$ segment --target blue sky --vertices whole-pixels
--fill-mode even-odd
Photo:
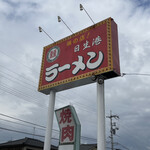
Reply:
[[[43,47],[53,42],[43,33],[39,33],[38,28],[40,26],[56,41],[72,34],[62,23],[57,23],[57,16],[60,15],[70,28],[75,32],[79,31],[93,24],[85,13],[85,12],[79,10],[79,4],[82,3],[94,21],[96,23],[109,17],[112,17],[118,25],[119,45],[120,61],[121,73],[127,73],[150,74],[149,68],[150,64],[149,58],[150,56],[150,1],[148,0],[110,0],[112,1],[106,0],[105,1],[99,0],[86,1],[82,0],[63,0],[59,1],[43,0],[0,0],[0,41],[1,45],[0,50],[0,109],[0,113],[18,118],[42,125],[46,126],[46,120],[48,101],[49,97],[38,92],[37,91],[41,63]],[[116,78],[105,81],[105,105],[106,115],[109,115],[110,111],[120,116],[118,123],[120,129],[114,139],[114,141],[119,143],[131,150],[150,150],[150,133],[149,129],[150,123],[150,103],[149,99],[150,95],[150,76],[138,75],[127,75],[125,76]],[[56,103],[55,107],[59,108],[69,104],[73,105],[78,113],[82,128],[82,136],[84,136],[96,139],[97,129],[96,122],[96,84],[91,84],[86,86],[80,87],[57,93],[56,98]],[[4,142],[13,139],[23,138],[27,135],[0,130],[0,142]],[[4,127],[34,133],[34,127],[27,127],[0,120],[0,127]],[[109,142],[109,120],[106,118],[106,140]],[[35,131],[36,134],[44,135],[44,131],[37,128]],[[82,143],[94,143],[97,141],[88,141],[82,139]],[[54,124],[54,128],[58,129],[57,123],[55,117]],[[58,138],[58,133],[54,132],[53,136]],[[10,119],[3,116],[0,116],[0,119]],[[110,145],[108,142],[108,148]]]

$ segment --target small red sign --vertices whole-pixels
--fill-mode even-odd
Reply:
[[[85,29],[59,41],[48,46],[44,47],[42,63],[41,70],[39,85],[39,91],[48,94],[51,89],[59,91],[86,84],[92,83],[92,80],[89,78],[93,75],[97,75],[101,74],[106,78],[111,78],[120,75],[119,55],[118,46],[118,41],[117,26],[113,19],[109,18],[90,27]]]
[[[58,110],[56,110],[56,116],[59,124],[60,132],[60,143],[62,144],[69,143],[73,143],[75,140],[75,128],[76,126],[74,118],[69,106],[66,107]]]

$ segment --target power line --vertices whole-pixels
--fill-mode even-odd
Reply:
[[[6,70],[12,73],[17,75],[26,80],[30,80],[31,82],[35,83],[35,82],[31,80],[26,78],[20,74],[17,73],[11,70],[6,67],[5,67],[2,65],[0,65],[0,67],[1,67]]]
[[[72,106],[73,105],[79,106],[75,109],[81,110],[92,113],[96,114],[96,111],[94,110],[90,110],[87,106],[83,106],[85,105],[80,103],[71,102]],[[63,104],[63,100],[59,99],[58,101],[62,102]],[[63,97],[63,96],[62,95],[62,97]],[[59,97],[58,96],[58,98],[59,98]],[[78,108],[79,107],[81,108]]]
[[[18,133],[31,135],[34,136],[43,137],[44,139],[45,136],[37,134],[35,134],[27,132],[16,130],[6,128],[2,127],[0,127],[1,130],[4,130]],[[89,139],[92,140],[94,139],[86,137],[80,136],[83,138]],[[55,140],[59,140],[59,139],[52,137],[51,139]],[[95,138],[94,140],[96,140]]]
[[[15,120],[29,124],[42,128],[46,129],[45,128],[47,127],[37,124],[27,121],[14,117],[7,115],[6,115],[2,113],[0,113],[1,116],[7,117]],[[96,139],[84,136],[81,136],[82,139],[90,140],[91,141],[95,141]],[[60,131],[56,129],[52,129],[54,132],[58,132],[59,134]],[[21,125],[21,124],[20,123],[20,125]],[[32,133],[32,135],[33,135],[33,134]]]
[[[130,149],[123,145],[117,142],[113,144],[119,145],[128,150],[130,150]]]
[[[78,103],[80,104],[77,103],[77,105],[81,106],[83,104]],[[82,109],[83,109],[83,108],[82,107]]]
[[[23,93],[17,89],[12,88],[14,89],[7,88],[5,85],[6,89],[6,91],[3,87],[2,90],[6,92],[14,95],[15,96],[20,97],[24,100],[32,103],[34,103],[28,99],[30,99],[34,100],[33,99],[35,98],[31,97],[31,98],[27,95]],[[80,103],[75,103],[75,105],[81,106],[81,108],[82,110],[94,113],[97,113],[92,111],[94,110],[90,111],[88,108],[88,106],[85,106],[85,109],[84,106],[84,105]],[[40,105],[37,106],[41,107],[41,105],[41,104],[37,102],[36,100],[35,103],[40,104]],[[25,100],[22,96],[25,96],[25,98],[27,97],[27,99],[26,99]],[[62,97],[63,96],[65,98],[67,97],[65,96],[61,95],[61,99]],[[58,95],[58,98],[60,98],[60,95]],[[10,89],[10,91],[7,90]],[[18,95],[15,94],[19,93],[18,94]],[[46,107],[47,108],[45,105],[44,108]],[[91,122],[91,123],[95,124],[92,122]],[[13,93],[16,92],[18,93]],[[63,100],[58,100],[61,101]]]
[[[79,106],[82,106],[82,110],[84,107],[86,108],[83,110],[88,111],[90,110],[88,108],[89,106],[84,106],[86,105],[79,103],[75,103],[75,102],[73,103]],[[16,81],[13,80],[8,78],[9,77],[3,76],[4,77],[9,80],[16,82]],[[62,95],[58,95],[59,98],[61,96],[62,98],[62,96],[66,98],[66,97]],[[89,111],[91,112],[97,113],[95,112],[97,111],[91,110],[93,111]],[[21,92],[22,91],[16,90],[17,91]],[[29,95],[24,94],[27,96]],[[14,89],[15,88],[11,89],[14,90]],[[14,79],[16,79],[15,77]],[[18,81],[17,83],[19,83]],[[8,74],[7,73],[7,75],[8,75]],[[3,84],[4,84],[4,83],[3,82]],[[28,83],[27,82],[27,84],[28,84]],[[29,85],[30,85],[30,84],[29,83]],[[34,87],[35,87],[35,86],[34,85]],[[26,88],[27,88],[27,87],[26,86]],[[6,92],[7,92],[7,91],[6,90]],[[23,94],[23,93],[22,92],[22,94]],[[33,94],[32,95],[33,97]],[[20,96],[20,95],[19,94],[19,96]]]
[[[135,135],[135,134],[131,134],[131,131],[129,129],[130,129],[130,127],[127,127],[127,125],[125,126],[122,123],[120,124],[121,127],[124,128],[124,130],[126,133],[125,134],[127,134],[129,138],[130,137],[131,139],[127,139],[131,141],[131,139],[135,139],[136,141],[138,141],[139,144],[141,142],[141,139],[138,139],[138,136]],[[142,143],[145,144],[145,145],[148,144],[143,140]],[[134,143],[134,146],[136,145],[136,147],[138,147],[138,145],[136,145],[136,143]],[[132,137],[132,138],[131,137]],[[143,142],[144,142],[144,143]]]
[[[27,89],[28,90],[31,88],[29,87],[32,86],[31,90],[33,87],[37,87],[32,84],[30,84],[26,82],[23,81],[25,80],[21,80],[22,79],[14,77],[11,75],[10,77],[10,72],[8,75],[7,73],[2,71],[1,69],[0,72],[4,73],[6,76],[2,75],[3,77],[13,82],[11,83],[15,83],[14,82],[18,83],[19,85],[23,83],[22,82],[25,83],[25,84],[23,84],[23,87]],[[2,89],[0,89],[10,94],[12,94],[18,97],[20,97],[22,98],[22,94],[24,97],[28,97],[29,93],[29,91],[28,94],[24,94],[24,92],[20,91],[17,89],[13,88],[11,89],[9,88],[10,84],[8,85],[4,83],[2,84],[6,87],[3,88],[1,84]],[[30,100],[31,98],[30,103],[32,99],[34,99],[36,98],[33,98],[34,95],[36,95],[32,92],[32,96],[30,96]],[[11,72],[13,71],[8,70],[10,69],[4,68],[7,70]],[[19,96],[17,95],[16,94],[17,93],[19,92],[20,93]],[[27,88],[25,85],[26,84],[29,85]],[[32,90],[35,92],[38,92],[36,90]],[[25,77],[24,79],[27,81],[28,81]],[[20,80],[21,81],[20,83],[18,80]],[[36,83],[34,81],[31,82]],[[8,90],[7,89],[9,89],[9,93]],[[13,73],[15,73],[14,71]],[[12,79],[10,78],[14,78]],[[13,79],[14,79],[15,79],[14,81]],[[15,80],[17,80],[16,82]],[[13,93],[15,92],[15,94]],[[38,97],[39,99],[39,96]],[[37,100],[37,97],[36,99]],[[41,107],[41,104],[40,105]]]
[[[87,111],[93,112],[93,110],[91,111],[88,108],[87,109],[85,108],[85,109],[83,109],[83,107],[89,107],[89,106],[86,106],[84,104],[81,104],[81,103],[76,103],[76,105],[80,106],[79,105],[82,105],[82,108],[80,108]],[[10,91],[9,92],[7,90],[5,90],[3,88],[1,90],[5,91],[6,92],[10,94],[12,94],[12,91],[11,92]],[[9,80],[13,81],[12,79],[10,79],[9,78],[5,76],[5,78],[7,78]],[[4,68],[9,71],[12,72],[12,71],[9,70],[8,68]],[[16,90],[15,92],[17,92],[17,91],[21,92],[22,91]],[[28,96],[26,93],[24,96]],[[19,94],[19,96],[16,97],[20,97],[21,95]],[[16,96],[16,94],[13,93],[13,95],[15,95]],[[30,84],[29,85],[34,86]],[[61,98],[63,95],[61,95]],[[15,72],[13,72],[14,74]],[[14,82],[16,82],[15,80]],[[14,90],[14,88],[12,90]],[[33,99],[33,97],[31,99]],[[26,79],[26,78],[23,78]],[[22,97],[21,98],[23,99]],[[25,100],[28,101],[28,100]],[[37,103],[37,102],[34,102]],[[58,96],[59,97],[59,95]],[[97,113],[95,112],[95,113]],[[0,65],[1,66],[1,65]],[[6,74],[6,73],[5,73]],[[8,75],[8,74],[7,75]],[[18,74],[17,74],[18,75]],[[15,78],[16,79],[16,78]],[[33,82],[33,81],[32,82]],[[4,84],[4,83],[3,84]],[[28,84],[28,83],[27,84]],[[8,87],[8,86],[7,87]],[[35,86],[34,87],[35,87]],[[23,94],[23,93],[22,93]],[[33,96],[33,95],[32,95]],[[30,101],[31,102],[31,101]]]
[[[1,76],[9,80],[23,85],[25,87],[24,83],[25,84],[29,86],[27,87],[32,86],[32,90],[34,86],[35,89],[37,87],[32,84],[28,84],[30,83],[24,82],[25,81],[18,79],[20,78],[16,78],[12,76],[9,76],[11,75],[3,72],[3,74],[0,74]],[[6,74],[8,76],[5,76]],[[5,75],[3,75],[4,73]],[[1,71],[0,70],[0,72],[1,72]],[[12,80],[12,78],[13,78],[13,79]],[[16,80],[13,80],[14,79]],[[19,80],[20,80],[20,81],[19,82]],[[22,83],[23,83],[24,84],[22,84]]]
[[[74,101],[72,103],[73,105],[78,105],[80,107],[80,105],[82,110],[84,110],[89,112],[92,112],[93,113],[93,112],[96,113],[96,110],[94,110],[94,108],[92,108],[91,106],[85,104],[79,103],[79,102],[74,102]],[[59,101],[63,101],[63,100],[61,100],[63,96],[65,99],[67,98],[70,99],[70,97],[67,96],[64,96],[64,95],[57,95],[58,98],[60,98],[60,100]],[[78,95],[77,92],[72,91],[72,92],[74,95],[78,95],[80,98],[85,99],[87,99]],[[91,108],[89,109],[89,108]],[[72,95],[71,95],[72,96]],[[91,109],[91,110],[90,110]]]
[[[8,86],[3,83],[5,85],[0,85],[0,89],[5,92],[15,96],[19,98],[21,98],[21,99],[34,104],[36,103],[38,106],[44,109],[48,107],[43,105],[43,107],[39,102],[38,104],[37,99],[33,98],[32,96],[28,95],[17,89],[13,88],[8,88]],[[82,108],[82,107],[78,110],[82,110],[90,112],[95,113],[95,112],[88,110],[90,109]],[[31,100],[29,99],[32,99],[32,102]],[[77,103],[76,103],[77,105],[79,104]],[[81,104],[79,106],[83,104],[78,103]],[[94,124],[95,123],[91,122],[92,123]],[[34,100],[34,103],[33,101]]]
[[[0,118],[0,120],[11,123],[24,126],[27,127],[33,128],[35,126],[31,126],[24,124],[12,121]],[[38,129],[46,131],[45,130],[44,128],[40,128],[36,127]]]
[[[113,131],[115,133],[115,135],[117,135],[119,138],[120,136],[117,135],[116,133],[116,131],[115,131],[116,130],[116,127],[115,130],[113,129],[114,124],[116,126],[116,123],[115,124],[112,122],[112,119],[110,124],[111,124],[111,130],[110,131]],[[121,143],[113,142],[112,140],[111,143],[113,142],[113,145],[117,144],[128,150],[130,150],[126,147],[124,145],[120,144]],[[118,115],[110,115],[110,116],[107,116],[107,118],[110,118],[111,119],[111,116],[112,116],[112,118],[116,118],[116,119],[119,119],[119,116]],[[130,135],[128,131],[126,132],[129,135],[129,138],[131,136],[134,137],[133,134]],[[126,128],[127,131],[129,128]],[[119,128],[117,127],[117,131]],[[123,127],[123,125],[121,125]],[[111,114],[111,112],[110,113]],[[112,136],[114,136],[112,135]],[[110,137],[111,138],[111,136]],[[125,126],[124,126],[125,127]],[[113,130],[114,130],[114,131]],[[112,149],[112,148],[111,149]]]
[[[36,100],[38,99],[33,98],[33,97],[26,94],[21,91],[17,90],[19,89],[11,88],[7,88],[9,87],[5,85],[4,87],[4,85],[0,85],[0,89],[5,92],[15,96],[22,99],[23,100],[24,100],[30,103],[36,104],[40,107],[45,109],[46,108],[48,107],[44,105],[42,106],[43,105]]]
[[[131,73],[123,73],[123,75],[146,75],[150,76],[150,74],[143,74]],[[82,108],[85,107],[85,106],[86,105],[77,103],[76,105],[82,105]],[[89,109],[86,109],[86,111],[89,111]],[[10,71],[9,69],[5,68],[6,69]],[[9,79],[6,77],[5,77],[5,78]],[[15,73],[14,71],[13,73]],[[9,80],[11,80],[10,78]],[[33,86],[32,84],[31,86]],[[11,70],[11,72],[12,72],[12,71]],[[17,73],[17,75],[18,75],[18,74]],[[27,84],[28,84],[28,83],[27,82]],[[34,85],[34,87],[35,87],[35,86]],[[87,105],[87,107],[88,107],[88,106]],[[93,111],[92,110],[92,112],[93,112]]]
[[[21,99],[34,104],[38,105],[38,107],[40,107],[44,109],[48,107],[44,105],[42,105],[37,101],[38,99],[33,97],[33,96],[28,95],[19,90],[14,88],[9,88],[6,84],[2,83],[5,85],[0,85],[0,89],[5,92],[15,96],[19,98],[21,98]],[[89,108],[85,108],[81,106],[84,106],[83,104],[79,103],[80,104],[76,103],[74,104],[80,106],[82,107],[81,108],[78,110],[83,110],[88,112],[97,113],[93,111],[88,109]],[[91,123],[95,124],[92,122],[91,122]]]
[[[76,105],[80,106],[81,104],[82,108],[80,108],[85,111],[91,112],[94,113],[92,112],[96,113],[92,108],[92,111],[89,110],[89,106],[85,106],[85,105],[86,104],[76,103]],[[19,96],[15,94],[17,93],[14,94],[15,91],[16,93],[17,91],[22,92],[16,89],[14,92],[14,89],[14,88],[10,90],[13,90],[13,91],[9,92],[11,91],[7,92],[9,91],[3,89],[3,86],[2,89],[0,89],[8,93],[21,98],[21,99],[25,99],[21,97],[23,96],[19,94]],[[22,76],[19,74],[1,65],[0,66],[2,67],[6,70],[15,74],[22,77],[23,78],[27,81],[30,79],[24,78],[26,77]],[[9,74],[8,74],[4,72],[3,71],[4,74],[8,75],[3,77],[8,78],[6,79],[10,80],[14,82],[17,82],[7,77],[9,76],[11,75]],[[27,84],[33,87],[37,87],[33,85],[25,82]],[[23,91],[22,93],[25,97],[28,96],[27,94],[23,94]],[[27,101],[33,103],[31,101],[25,100]],[[12,78],[16,79],[16,78],[11,76],[12,77]],[[29,99],[33,99],[33,96],[32,94],[32,98]],[[34,81],[31,82],[36,83]],[[17,81],[19,79],[18,77]],[[7,87],[9,86],[7,85],[6,85]],[[37,103],[36,100],[35,103]],[[86,108],[84,109],[83,109],[84,107]],[[61,97],[63,96],[62,94]],[[9,55],[8,57],[10,57]],[[18,62],[17,60],[16,62]],[[40,105],[41,107],[41,104]]]
[[[0,129],[10,131],[19,133],[26,134],[34,136],[43,137],[44,138],[46,136],[40,135],[38,135],[30,133],[17,130],[10,129],[6,128],[0,127]]]
[[[98,140],[93,138],[82,136],[80,137],[83,139],[92,141],[96,141]]]
[[[20,119],[7,115],[6,115],[2,113],[0,113],[0,115],[6,117],[19,121],[29,124],[43,128],[45,128],[45,126],[40,125],[33,123],[31,123],[31,122]]]
[[[123,75],[139,75],[146,76],[150,76],[150,74],[144,74],[132,73],[126,73]],[[80,106],[80,104],[76,104],[79,106]],[[83,103],[83,105],[84,105],[84,104]]]
[[[30,67],[24,64],[20,61],[19,61],[15,58],[12,57],[5,53],[1,51],[0,52],[0,53],[6,56],[20,64],[21,64],[31,71],[33,71]]]
[[[35,134],[34,134],[22,131],[10,129],[6,128],[0,127],[0,129],[13,132],[24,134],[33,135],[31,136],[36,136],[44,138],[46,136]],[[52,139],[56,140],[60,140],[59,139],[52,137]]]
[[[150,76],[150,73],[122,73],[122,76],[128,75],[139,76]]]

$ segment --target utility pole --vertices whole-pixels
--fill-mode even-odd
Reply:
[[[120,130],[118,129],[120,128],[116,127],[116,122],[113,122],[113,117],[115,119],[119,119],[119,116],[117,115],[112,115],[112,111],[110,111],[110,116],[107,116],[105,117],[110,119],[110,133],[111,145],[111,149],[114,150],[113,134],[114,136],[116,134],[116,130]]]

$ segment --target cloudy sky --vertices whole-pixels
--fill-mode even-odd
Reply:
[[[39,126],[46,126],[47,110],[49,96],[42,94],[37,91],[43,48],[45,46],[52,43],[47,35],[38,31],[39,25],[56,41],[72,34],[61,21],[61,23],[57,23],[57,16],[60,15],[74,33],[92,25],[92,23],[84,11],[79,11],[79,3],[83,5],[94,21],[96,23],[111,16],[118,25],[120,64],[121,72],[128,75],[111,79],[105,81],[105,108],[106,116],[110,115],[110,109],[113,114],[120,116],[119,120],[114,120],[119,128],[119,130],[114,138],[115,148],[134,150],[150,150],[150,75],[149,67],[150,63],[150,0],[73,0],[0,0],[0,143],[21,138],[28,137],[44,140],[45,128]],[[74,106],[80,119],[82,130],[82,143],[96,143],[97,133],[96,83],[60,92],[56,94],[56,99],[55,108],[59,108],[70,104]],[[106,135],[107,147],[110,147],[110,120],[106,118]],[[58,127],[55,116],[54,123],[53,138],[58,138]],[[21,131],[32,134],[18,133],[14,131]],[[53,144],[57,144],[58,140],[52,139]],[[31,124],[23,122],[27,120]],[[21,122],[15,119],[21,119]],[[11,129],[12,131],[7,131]],[[42,135],[36,136],[33,135]]]

